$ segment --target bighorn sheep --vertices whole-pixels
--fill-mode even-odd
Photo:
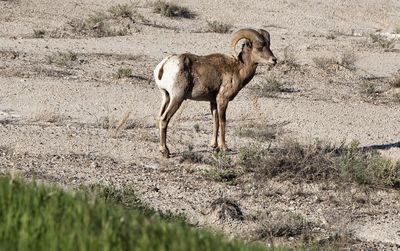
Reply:
[[[177,55],[171,55],[162,60],[156,67],[154,71],[154,77],[157,85],[163,94],[163,99],[159,115],[160,145],[160,150],[163,156],[168,158],[170,154],[166,144],[167,127],[171,118],[179,108],[182,102],[187,99],[199,101],[209,101],[211,105],[211,112],[214,122],[211,144],[213,148],[219,147],[223,151],[228,150],[225,141],[226,109],[229,101],[233,100],[238,93],[253,77],[259,63],[262,64],[276,65],[277,60],[270,49],[270,34],[266,31],[261,29],[257,31],[253,29],[242,29],[233,33],[231,41],[231,48],[235,55],[233,56],[217,53],[204,56],[200,56],[188,53]],[[236,44],[243,39],[245,40],[240,53],[236,56]],[[217,144],[218,133],[219,129],[219,141]]]

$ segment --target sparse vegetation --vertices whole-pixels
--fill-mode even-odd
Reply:
[[[263,226],[257,231],[259,239],[265,239],[269,240],[276,237],[293,237],[301,235],[310,235],[311,229],[315,226],[311,222],[306,220],[302,215],[289,211],[287,212],[275,211],[273,212],[269,212],[263,216]]]
[[[337,69],[338,64],[339,64],[337,60],[335,58],[331,57],[315,57],[314,56],[313,61],[317,67],[324,70],[328,72]]]
[[[19,57],[19,52],[12,50],[0,50],[0,58],[5,59],[3,58],[8,59],[15,59]]]
[[[116,118],[112,116],[112,117],[107,116],[105,117],[101,117],[98,122],[98,126],[101,128],[109,130],[108,131],[110,136],[114,138],[117,138],[121,136],[122,131],[132,129],[136,127],[137,127],[137,123],[134,119],[130,119],[130,112],[127,112],[119,119]]]
[[[246,245],[236,240],[227,241],[219,235],[213,234],[204,230],[196,230],[177,218],[167,219],[153,212],[144,210],[132,191],[120,192],[114,189],[99,188],[82,191],[66,192],[57,187],[52,186],[48,187],[34,183],[25,184],[21,180],[8,177],[0,177],[0,235],[0,248],[4,250],[98,250],[129,250],[133,248],[137,250],[242,250],[267,250],[263,247],[254,245]]]
[[[397,93],[393,94],[393,101],[397,103],[400,103],[400,93]]]
[[[273,97],[278,93],[284,91],[283,84],[278,78],[272,75],[270,75],[265,78],[259,83],[255,86],[255,90],[256,90],[258,95],[264,97]]]
[[[126,4],[119,4],[109,8],[108,12],[110,13],[112,17],[131,18],[138,14],[136,12],[133,8],[133,6]]]
[[[39,113],[34,114],[32,118],[31,119],[32,122],[44,122],[48,123],[59,124],[66,120],[66,117],[56,113],[54,111],[44,110],[42,111],[37,112]]]
[[[217,214],[218,220],[223,221],[230,219],[228,220],[243,220],[244,216],[242,211],[238,203],[235,201],[231,199],[225,198],[219,198],[212,202],[211,206],[212,210],[216,212]]]
[[[195,13],[194,13],[187,8],[169,3],[165,3],[167,2],[160,0],[153,3],[153,12],[161,15],[167,17],[186,18],[190,19],[195,17]]]
[[[196,123],[193,127],[196,132],[199,133],[200,131],[200,125]]]
[[[212,159],[211,163],[215,166],[220,169],[226,169],[234,166],[233,160],[231,158],[225,151],[217,151],[212,154]]]
[[[128,78],[132,77],[132,69],[130,68],[124,67],[122,67],[118,69],[116,74],[116,78],[120,79],[123,78]]]
[[[44,29],[33,29],[33,34],[34,32],[33,37],[36,38],[43,38],[45,36],[46,32]]]
[[[313,60],[316,66],[317,67],[326,71],[327,72],[331,72],[337,70],[338,70],[338,66],[340,66],[349,70],[355,70],[355,63],[357,60],[357,58],[353,51],[347,50],[349,51],[344,51],[341,55],[339,60],[333,57],[314,57]]]
[[[365,80],[361,83],[360,87],[360,91],[362,94],[369,95],[375,95],[377,92],[376,84],[373,82],[366,80]]]
[[[280,64],[285,65],[291,68],[295,68],[299,67],[299,64],[297,63],[297,59],[293,51],[292,50],[291,46],[286,46],[283,51],[283,57],[281,61],[278,61]]]
[[[357,58],[353,51],[346,51],[342,53],[340,61],[340,65],[349,70],[356,70],[355,63],[357,60]]]
[[[204,161],[202,155],[198,153],[193,151],[193,147],[192,145],[188,145],[188,149],[182,152],[182,155],[180,160],[181,164],[182,162],[197,163],[201,163]]]
[[[68,52],[58,52],[53,54],[52,56],[48,57],[48,63],[53,64],[53,63],[59,66],[66,67],[70,67],[72,66],[74,62],[76,62],[78,58],[78,54],[74,52],[70,51],[66,51]]]
[[[394,74],[391,81],[390,82],[391,87],[394,88],[400,88],[400,70],[395,74]]]
[[[229,33],[231,30],[232,29],[232,25],[223,23],[218,21],[207,21],[208,26],[208,30],[209,32],[222,33]]]
[[[318,142],[308,145],[303,145],[295,141],[288,140],[281,146],[265,149],[261,149],[258,147],[247,147],[239,150],[238,159],[238,163],[243,166],[249,171],[254,171],[262,178],[279,177],[283,179],[291,179],[322,180],[326,179],[346,182],[353,181],[360,184],[377,185],[383,185],[391,187],[400,187],[400,163],[393,163],[389,160],[381,156],[377,151],[371,150],[365,150],[359,147],[358,143],[353,143],[336,147]]]
[[[267,125],[257,124],[247,124],[242,126],[241,126],[236,129],[236,135],[240,137],[249,137],[261,142],[269,141],[276,138],[277,132],[276,128]]]
[[[227,169],[221,170],[217,169],[214,169],[204,172],[204,176],[210,178],[210,179],[218,182],[222,182],[226,183],[230,185],[234,185],[237,183],[235,182],[236,178],[240,175],[234,170]]]
[[[387,51],[393,49],[395,45],[395,41],[394,39],[390,39],[383,36],[379,34],[370,34],[370,38],[371,38],[373,44],[375,44],[384,49]]]
[[[79,35],[87,35],[99,37],[118,36],[124,36],[137,31],[131,24],[139,21],[146,22],[145,18],[141,15],[135,10],[133,5],[123,4],[119,4],[109,8],[107,11],[98,11],[91,14],[85,19],[75,19],[69,22],[70,27],[72,28],[72,32]]]

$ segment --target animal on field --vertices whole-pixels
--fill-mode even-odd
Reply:
[[[159,117],[158,124],[160,135],[160,150],[163,156],[169,158],[170,152],[166,143],[168,125],[171,119],[181,105],[183,101],[187,99],[199,101],[209,101],[211,112],[213,119],[213,133],[211,141],[211,147],[224,151],[228,149],[225,140],[226,112],[229,101],[233,100],[240,90],[252,79],[255,74],[258,64],[262,64],[275,65],[278,61],[270,49],[270,35],[266,30],[240,29],[232,34],[231,43],[230,45],[234,55],[229,55],[218,53],[202,56],[189,53],[171,55],[163,59],[156,67],[154,71],[154,75],[155,81],[162,94],[162,102]],[[245,41],[238,56],[236,53],[236,47],[238,42],[243,39]]]

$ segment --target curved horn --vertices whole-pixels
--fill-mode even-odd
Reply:
[[[237,55],[236,52],[235,48],[238,41],[244,38],[249,40],[253,42],[253,41],[257,41],[262,42],[265,40],[263,36],[258,31],[251,29],[242,29],[237,31],[232,35],[231,44],[231,49],[235,56]]]

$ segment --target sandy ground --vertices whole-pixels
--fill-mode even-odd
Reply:
[[[400,91],[389,86],[391,78],[400,68],[400,41],[395,41],[392,48],[386,49],[371,41],[370,34],[377,32],[391,33],[400,28],[400,2],[371,0],[363,1],[254,1],[250,3],[234,1],[179,1],[180,5],[185,6],[196,13],[195,19],[166,18],[152,12],[151,1],[77,1],[9,0],[0,2],[0,132],[1,158],[0,171],[4,173],[16,171],[69,185],[96,183],[135,187],[144,202],[157,209],[183,214],[194,224],[210,226],[247,239],[259,239],[269,243],[261,233],[268,225],[267,216],[276,212],[297,213],[312,223],[311,235],[321,241],[337,236],[351,236],[352,249],[381,250],[395,250],[400,247],[400,217],[399,190],[328,184],[316,182],[301,184],[274,180],[258,181],[253,174],[242,174],[233,185],[216,181],[205,175],[216,167],[201,163],[180,163],[181,156],[190,144],[194,151],[205,156],[213,156],[208,146],[211,133],[211,120],[208,103],[187,101],[174,118],[169,133],[169,143],[174,157],[165,161],[158,152],[158,134],[155,124],[161,98],[152,78],[152,70],[162,58],[171,53],[192,52],[198,54],[229,51],[230,34],[207,33],[207,21],[215,20],[232,25],[232,30],[244,27],[265,28],[271,33],[273,52],[282,60],[286,47],[294,56],[299,66],[292,68],[282,65],[270,70],[261,66],[252,82],[229,104],[227,142],[232,149],[230,156],[234,161],[238,148],[258,143],[255,139],[240,137],[234,132],[247,123],[256,122],[279,128],[280,133],[278,139],[293,138],[303,142],[321,140],[337,144],[358,140],[362,146],[374,146],[381,149],[382,153],[396,160],[400,159],[400,104],[396,96]],[[75,34],[69,26],[70,20],[85,19],[96,11],[103,11],[119,3],[134,3],[136,11],[148,21],[131,23],[127,36],[98,37]],[[216,215],[215,205],[221,198],[236,201],[240,206],[245,219],[220,220]],[[347,50],[353,52],[356,59],[353,70],[337,65],[332,69],[320,69],[313,60],[320,56],[339,60]],[[272,76],[280,80],[288,91],[278,93],[270,97],[259,96],[253,88]],[[57,54],[75,52],[78,58],[72,62],[57,63]],[[129,117],[130,128],[119,130],[107,128],[108,124],[117,123]],[[115,75],[120,67],[133,69],[130,78],[117,79]],[[374,83],[377,92],[369,95],[362,93],[362,82]],[[35,38],[33,30],[45,30],[44,38]],[[278,240],[289,244],[301,237]]]

